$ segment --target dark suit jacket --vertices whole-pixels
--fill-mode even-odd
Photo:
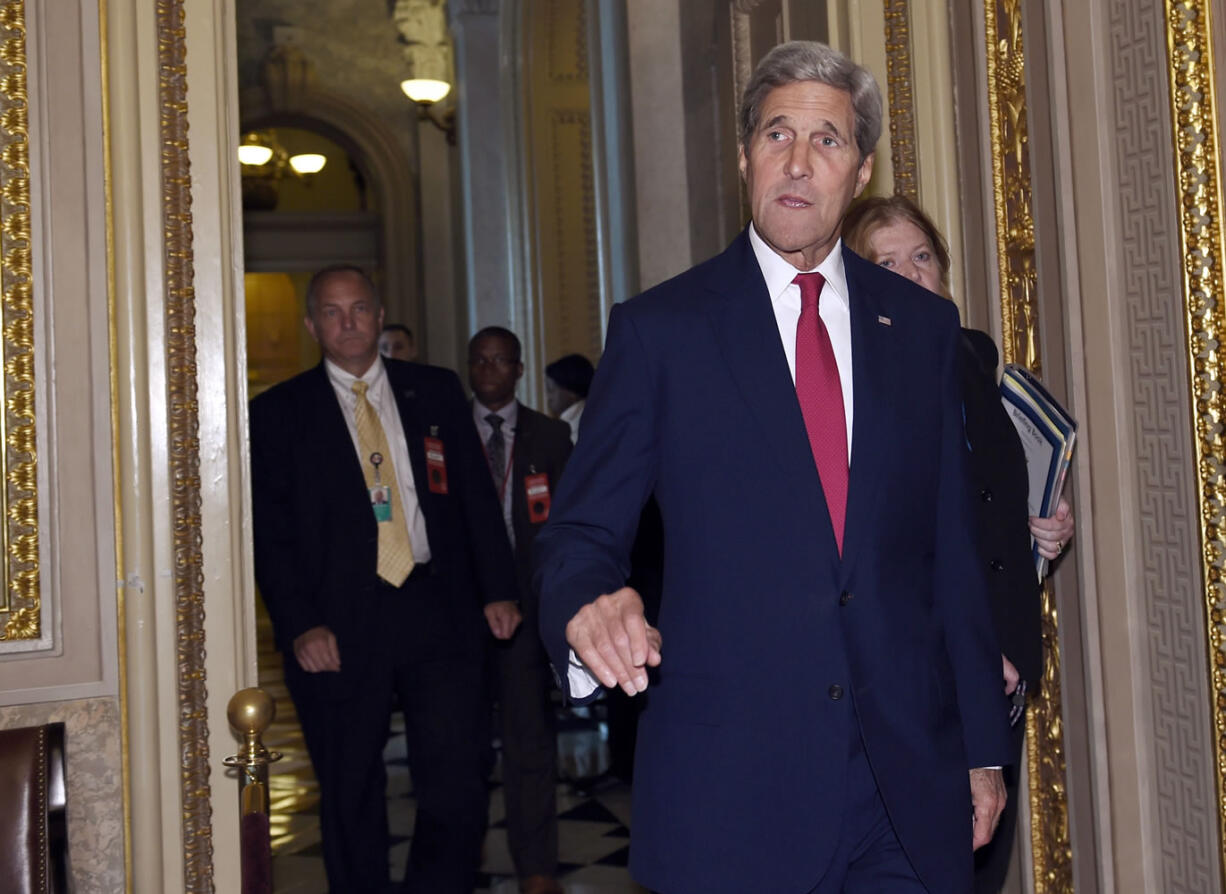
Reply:
[[[899,839],[930,891],[969,891],[972,864],[969,768],[1008,763],[1007,724],[1000,706],[1000,659],[974,545],[957,370],[959,329],[955,307],[911,283],[844,250],[851,305],[854,418],[844,553],[840,558],[769,297],[746,231],[723,254],[614,309],[604,354],[584,414],[583,433],[538,546],[542,637],[565,681],[565,625],[583,604],[624,584],[639,510],[654,491],[664,523],[663,663],[646,697],[635,769],[633,872],[647,887],[673,892],[809,892],[818,882],[839,839],[845,770],[853,736],[860,735]]]
[[[551,498],[556,492],[572,448],[569,426],[564,422],[550,418],[520,403],[515,434],[511,481],[512,493],[512,524],[516,539],[515,550],[521,605],[535,609],[536,599],[531,583],[533,543],[545,522],[532,522],[526,492],[526,480],[529,475],[544,474],[548,476]]]
[[[317,625],[329,626],[338,639],[343,664],[340,673],[313,675],[326,694],[342,697],[361,685],[365,674],[378,670],[378,651],[367,646],[380,640],[376,593],[377,531],[362,471],[338,401],[322,363],[254,398],[250,407],[256,581],[271,616],[279,648],[288,655],[296,636]],[[443,585],[446,598],[416,608],[416,629],[404,632],[404,646],[435,655],[480,652],[484,628],[481,603],[516,598],[512,561],[494,490],[458,378],[449,370],[385,359],[384,363],[401,417],[431,551],[430,573]],[[423,442],[430,435],[444,443],[448,494],[430,492]]]
[[[970,452],[970,470],[980,544],[980,560],[986,570],[995,629],[1003,652],[1014,664],[1032,689],[1042,680],[1042,660],[1040,588],[1034,568],[1028,522],[1028,479],[1026,459],[1015,429],[1002,405],[996,375],[998,351],[989,334],[964,328],[960,364],[964,398],[966,435]]]

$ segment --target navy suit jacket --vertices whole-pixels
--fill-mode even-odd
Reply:
[[[371,646],[385,640],[376,597],[377,531],[360,463],[330,380],[322,363],[254,398],[250,407],[256,581],[273,622],[276,640],[293,672],[292,640],[313,626],[326,625],[336,634],[342,660],[341,672],[307,675],[323,697],[346,697],[363,684],[366,674],[380,671],[381,650]],[[415,607],[413,629],[397,632],[403,647],[424,658],[460,654],[479,656],[486,629],[480,608],[484,602],[517,598],[514,566],[492,482],[472,424],[471,413],[456,374],[446,369],[383,359],[401,419],[431,551],[430,572],[441,582],[445,598]],[[428,486],[424,438],[434,436],[444,443],[448,494],[433,493]]]
[[[583,432],[536,548],[544,643],[565,685],[568,650],[564,626],[582,605],[625,584],[639,510],[653,492],[663,517],[665,553],[662,607],[663,662],[648,691],[639,733],[634,792],[632,871],[648,887],[672,892],[809,892],[820,880],[840,835],[844,772],[857,724],[887,809],[906,852],[931,891],[969,891],[972,868],[969,769],[1009,762],[1000,662],[972,532],[957,365],[959,329],[954,305],[844,250],[851,311],[854,418],[844,555],[840,558],[766,286],[745,231],[723,254],[616,308],[583,420]]]

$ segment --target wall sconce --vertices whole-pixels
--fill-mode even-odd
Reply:
[[[456,145],[456,128],[454,106],[436,114],[437,104],[449,95],[451,86],[447,81],[428,78],[410,78],[401,82],[401,88],[407,97],[418,106],[418,120],[427,120],[445,133],[449,145]]]
[[[327,162],[327,156],[316,153],[302,153],[291,155],[278,141],[274,131],[248,132],[238,148],[238,157],[241,165],[243,204],[244,210],[274,210],[278,199],[276,184],[287,176],[302,180],[308,186],[312,176],[322,170]]]

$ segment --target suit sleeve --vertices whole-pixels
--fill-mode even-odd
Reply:
[[[548,522],[536,539],[535,583],[540,596],[540,633],[563,690],[570,697],[567,673],[570,649],[565,633],[566,624],[584,605],[625,585],[630,569],[630,553],[643,503],[653,488],[658,468],[656,407],[651,378],[652,365],[629,312],[619,305],[611,314],[606,346],[584,411],[581,436],[566,466]]]
[[[518,597],[514,560],[496,493],[459,379],[454,373],[447,373],[447,403],[456,420],[455,426],[459,460],[457,490],[472,557],[474,574],[482,604],[499,601],[515,601]]]
[[[993,626],[984,571],[978,555],[973,518],[958,369],[960,330],[955,317],[950,324],[942,357],[941,386],[943,390],[941,460],[936,524],[935,589],[937,607],[944,629],[946,646],[953,670],[969,768],[1002,766],[1013,761],[1008,739],[1007,707],[1004,699],[1000,652]]]
[[[315,589],[306,583],[303,565],[303,546],[299,541],[299,523],[303,516],[295,498],[290,444],[291,430],[278,405],[267,398],[257,398],[249,406],[252,479],[254,557],[256,582],[272,620],[278,641],[283,649],[288,649],[298,635],[323,623],[316,601]]]

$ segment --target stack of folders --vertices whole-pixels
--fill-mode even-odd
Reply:
[[[1003,404],[1018,433],[1027,460],[1029,480],[1029,512],[1031,516],[1050,517],[1057,508],[1075,444],[1077,423],[1028,370],[1016,364],[1007,364],[1004,370],[1000,386]],[[1032,539],[1032,552],[1039,581],[1046,575],[1048,561],[1040,555]]]

